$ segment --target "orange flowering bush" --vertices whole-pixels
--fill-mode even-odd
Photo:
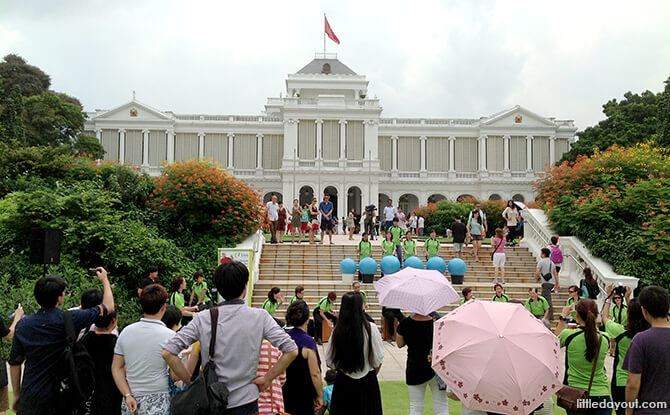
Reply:
[[[232,176],[212,162],[193,160],[167,165],[161,176],[155,180],[155,188],[146,204],[161,217],[165,225],[176,232],[189,231],[196,233],[209,233],[219,235],[220,241],[235,244],[266,224],[260,195],[244,182]]]
[[[612,264],[617,272],[644,278],[649,282],[656,282],[667,286],[670,282],[670,273],[666,265],[670,258],[670,218],[668,210],[670,206],[670,151],[665,148],[657,148],[647,142],[628,148],[615,146],[604,152],[597,152],[591,157],[580,156],[575,163],[564,163],[549,170],[535,185],[540,206],[545,210],[556,231],[560,234],[578,236],[594,254],[601,257]]]

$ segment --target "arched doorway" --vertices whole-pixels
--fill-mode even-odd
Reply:
[[[264,195],[263,200],[264,204],[269,203],[267,202],[271,201],[272,196],[277,196],[277,201],[278,203],[283,201],[282,198],[282,194],[278,192],[269,192]]]
[[[299,198],[299,202],[301,206],[312,204],[311,203],[314,196],[314,192],[312,187],[307,185],[300,188]]]
[[[446,200],[446,198],[444,195],[440,194],[432,194],[428,199],[428,203],[436,203],[442,200]]]
[[[523,195],[519,194],[514,194],[516,195],[512,196],[512,199],[515,201],[525,202],[525,199]]]
[[[382,212],[383,212],[384,207],[388,206],[387,205],[387,201],[391,198],[389,196],[383,193],[379,193],[378,200],[378,207],[377,205],[378,211],[378,215]]]
[[[497,201],[502,200],[502,197],[498,194],[494,194],[496,193],[489,195],[489,200],[492,200]]]
[[[401,208],[407,217],[419,206],[418,198],[412,194],[403,194],[398,201],[398,207]]]
[[[329,186],[324,189],[324,194],[328,194],[330,196],[330,200],[333,204],[333,216],[337,217],[338,215],[338,193],[336,188],[332,186]]]
[[[362,211],[362,207],[361,194],[362,194],[361,189],[356,186],[349,187],[347,194],[347,211],[354,209],[355,215],[360,215]]]
[[[463,202],[464,200],[471,199],[477,199],[473,196],[469,194],[465,194],[458,196],[456,200],[458,201],[456,202]]]

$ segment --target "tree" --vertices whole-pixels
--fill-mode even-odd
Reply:
[[[3,80],[6,91],[11,91],[15,85],[19,87],[21,95],[27,97],[35,95],[39,95],[48,90],[50,86],[50,77],[39,68],[29,64],[21,57],[15,54],[7,54],[0,64],[0,76]]]
[[[77,154],[86,155],[96,160],[103,159],[105,152],[104,148],[96,138],[88,135],[80,134],[77,139],[73,146],[73,148]]]
[[[646,91],[638,95],[629,91],[624,95],[624,99],[620,101],[613,99],[603,105],[603,111],[607,118],[599,122],[596,126],[588,127],[583,131],[577,133],[579,140],[574,143],[570,151],[564,154],[558,164],[565,160],[572,162],[576,160],[578,155],[593,155],[595,147],[603,151],[615,144],[624,147],[629,147],[639,143],[655,139],[659,128],[659,106],[663,93],[656,94]]]
[[[17,85],[14,85],[10,91],[5,95],[0,88],[0,106],[0,141],[6,143],[22,143],[24,139],[24,126],[22,117],[23,107],[23,98]]]
[[[665,88],[659,101],[658,109],[659,117],[658,115],[659,120],[657,142],[661,147],[670,147],[670,76],[665,82]]]
[[[26,127],[25,144],[30,146],[72,144],[83,129],[85,117],[81,107],[68,101],[68,96],[48,91],[38,95],[32,96],[24,99],[24,123]]]

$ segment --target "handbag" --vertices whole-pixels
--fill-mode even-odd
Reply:
[[[491,260],[493,260],[495,254],[498,248],[499,248],[503,241],[503,238],[501,238],[499,243],[496,246],[491,255]]]
[[[213,359],[216,340],[218,316],[219,312],[218,307],[209,309],[211,320],[211,336],[209,348],[209,359],[203,370],[196,378],[193,382],[189,383],[183,391],[172,398],[171,403],[171,410],[174,415],[205,415],[224,414],[227,408],[229,392],[225,384],[218,382]]]
[[[565,385],[556,393],[557,399],[557,405],[563,408],[567,411],[584,412],[589,408],[580,408],[578,404],[589,399],[595,371],[599,356],[602,339],[602,335],[600,335],[598,345],[597,347],[589,383],[588,390],[583,390],[583,389]],[[567,361],[567,356],[568,352],[566,346],[566,363]],[[567,366],[566,368],[566,374],[567,372]]]

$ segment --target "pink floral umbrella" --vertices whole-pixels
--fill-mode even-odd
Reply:
[[[434,323],[432,366],[435,371],[449,386],[467,408],[506,414],[529,414],[562,387],[563,366],[560,355],[560,344],[558,338],[520,304],[471,300]]]

